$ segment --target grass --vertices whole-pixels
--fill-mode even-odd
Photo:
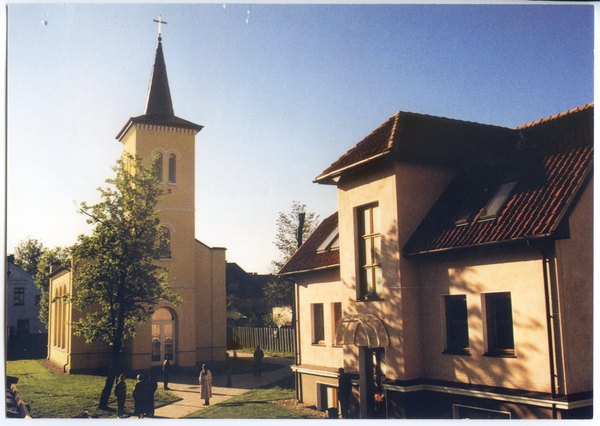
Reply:
[[[6,374],[18,378],[17,388],[25,402],[30,405],[32,418],[69,418],[76,417],[87,411],[90,415],[102,418],[116,418],[116,411],[117,405],[116,398],[112,392],[108,405],[108,410],[103,410],[98,408],[99,397],[106,381],[106,377],[87,375],[56,375],[47,369],[35,360],[6,361]],[[155,409],[181,399],[166,391],[159,388],[155,394]],[[127,396],[124,415],[129,416],[133,415],[134,409],[134,402],[131,393],[136,380],[127,379]]]
[[[294,381],[294,377],[290,376],[279,381],[250,391],[227,400],[227,401],[211,406],[185,416],[185,418],[232,419],[318,419],[319,417],[306,414],[302,412],[277,405],[269,403],[269,401],[288,399],[295,398]]]

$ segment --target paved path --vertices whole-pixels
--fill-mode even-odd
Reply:
[[[293,374],[289,366],[293,365],[294,360],[289,358],[269,357],[264,356],[264,363],[285,365],[276,370],[261,373],[261,377],[256,377],[251,374],[232,375],[232,387],[226,387],[226,375],[213,376],[213,394],[209,404],[214,405],[227,400],[234,396],[244,393],[252,389],[277,381]],[[155,410],[155,418],[179,418],[204,408],[204,400],[200,398],[200,388],[197,377],[175,375],[169,379],[169,388],[172,393],[183,399]],[[237,357],[252,357],[252,354],[237,352]],[[163,386],[163,382],[159,382],[159,388]],[[233,357],[232,350],[229,355]]]

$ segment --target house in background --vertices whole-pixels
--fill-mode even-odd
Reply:
[[[38,357],[46,357],[47,329],[39,318],[41,291],[35,284],[32,276],[14,263],[14,255],[8,255],[6,265],[5,298],[6,304],[5,309],[5,320],[7,349],[7,358],[12,359],[31,356]]]
[[[226,269],[226,290],[228,306],[228,325],[244,326],[256,321],[262,321],[262,317],[271,309],[266,304],[264,298],[263,287],[271,280],[275,277],[271,274],[260,274],[247,272],[236,263],[232,262],[227,262]],[[243,317],[237,318],[240,313]]]
[[[512,129],[400,111],[317,176],[316,182],[338,187],[338,212],[325,221],[279,272],[295,279],[299,349],[296,367],[299,400],[325,409],[336,404],[337,370],[340,366],[354,376],[354,416],[364,418],[592,418],[593,330],[593,216],[593,104]]]

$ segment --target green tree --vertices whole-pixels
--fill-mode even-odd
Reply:
[[[42,243],[36,239],[28,238],[25,240],[21,240],[19,244],[15,248],[15,259],[14,261],[15,265],[19,267],[28,273],[33,277],[37,274],[38,268],[38,264],[46,249]]]
[[[294,201],[291,212],[287,214],[280,212],[277,221],[277,233],[274,243],[280,252],[280,259],[272,262],[276,272],[280,270],[287,261],[289,260],[299,247],[299,242],[304,242],[319,224],[319,216],[312,212],[307,213],[305,204]],[[302,223],[302,235],[299,237],[299,228]]]
[[[306,205],[293,201],[291,212],[287,214],[280,212],[277,221],[277,233],[274,243],[280,252],[280,259],[276,261],[271,261],[276,274],[293,255],[299,247],[310,235],[319,224],[319,217],[315,212],[306,212]],[[288,307],[292,308],[293,321],[295,317],[294,304],[294,282],[287,278],[275,276],[272,280],[268,281],[263,288],[263,292],[265,300],[265,304],[270,308],[263,318],[266,324],[275,324],[278,319],[273,317],[272,308],[277,307]]]
[[[114,188],[98,188],[101,194],[102,201],[92,206],[82,202],[80,212],[88,216],[87,222],[94,225],[92,236],[80,236],[72,252],[75,260],[74,283],[77,292],[68,299],[76,309],[86,313],[84,317],[72,324],[75,334],[85,337],[86,342],[103,341],[111,345],[112,359],[104,388],[101,393],[99,407],[106,407],[115,378],[120,371],[120,358],[123,340],[135,335],[135,327],[149,319],[156,304],[162,300],[178,304],[181,298],[167,286],[167,270],[155,264],[164,250],[166,238],[158,217],[157,204],[166,193],[159,188],[157,174],[152,169],[144,167],[139,157],[134,158],[130,155],[124,155],[113,169],[116,173],[116,178],[105,181]]]

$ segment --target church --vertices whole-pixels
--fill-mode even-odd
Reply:
[[[123,144],[124,153],[140,156],[146,166],[150,166],[152,159],[158,155],[162,165],[159,169],[160,184],[165,191],[171,190],[158,205],[161,223],[168,234],[170,245],[170,255],[156,262],[168,269],[168,285],[181,296],[183,302],[176,306],[163,302],[156,306],[151,320],[136,327],[136,337],[124,341],[121,363],[124,370],[137,371],[160,365],[165,358],[170,358],[171,364],[183,369],[195,369],[198,364],[224,361],[226,353],[226,249],[218,247],[210,247],[195,238],[195,137],[204,127],[175,116],[169,88],[159,23],[158,44],[143,116],[131,117],[115,138]],[[84,338],[74,335],[70,324],[83,316],[68,303],[58,300],[50,304],[48,328],[48,359],[67,373],[86,373],[101,372],[110,364],[111,352],[109,345],[102,342],[86,343]],[[71,269],[54,264],[50,273],[49,293],[51,299],[76,292],[73,283],[73,261]]]

